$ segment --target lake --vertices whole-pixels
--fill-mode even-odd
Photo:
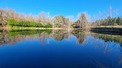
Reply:
[[[120,35],[114,35],[97,33],[89,32],[88,31],[76,30],[69,31],[67,30],[13,30],[9,31],[1,30],[0,33],[0,68],[122,68],[122,36]]]

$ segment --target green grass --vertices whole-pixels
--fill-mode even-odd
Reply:
[[[52,24],[48,23],[45,25],[43,25],[43,24],[32,21],[17,21],[13,19],[9,19],[8,21],[8,25],[12,27],[14,26],[19,27],[37,27],[48,28],[52,28]]]

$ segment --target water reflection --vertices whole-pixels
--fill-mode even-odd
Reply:
[[[122,36],[120,35],[113,35],[105,34],[95,33],[91,33],[92,36],[95,36],[95,38],[102,39],[106,42],[112,41],[110,42],[116,42],[120,44],[121,46],[122,44]]]
[[[77,40],[79,44],[82,44],[84,40],[86,37],[86,32],[81,30],[74,30],[73,29],[72,34],[77,37],[78,40]]]
[[[121,48],[122,42],[122,36],[118,35],[99,34],[97,33],[90,32],[79,30],[73,30],[69,31],[65,30],[26,30],[7,31],[4,30],[0,31],[0,55],[2,55],[0,58],[0,67],[2,67],[4,68],[8,66],[9,67],[15,68],[19,66],[23,68],[24,67],[34,67],[51,68],[49,67],[58,68],[62,68],[66,67],[69,68],[82,68],[80,67],[87,68],[121,68],[122,66],[122,46]],[[13,45],[13,47],[4,47],[8,45]],[[10,56],[10,58],[7,58],[7,56]],[[23,42],[21,44],[21,41],[25,41]],[[12,62],[10,61],[15,60]],[[46,45],[44,46],[41,45]]]
[[[43,44],[45,41],[44,40],[45,38],[49,38],[49,37],[51,34],[51,30],[40,30],[42,31],[36,30],[38,31],[32,30],[18,30],[20,31],[16,30],[18,31],[13,30],[7,31],[4,30],[0,32],[0,41],[1,39],[0,44],[2,46],[4,46],[4,44],[8,44],[13,45],[20,41],[25,41],[29,39],[31,40],[36,39],[40,39],[40,40]]]
[[[84,41],[86,38],[86,36],[92,35],[93,36],[97,39],[102,39],[106,42],[110,41],[113,42],[118,42],[121,46],[122,44],[122,36],[118,35],[114,35],[102,34],[90,32],[79,30],[76,29],[71,31],[65,30],[9,30],[11,31],[1,30],[0,33],[0,46],[4,46],[4,44],[9,44],[13,45],[18,42],[21,41],[25,41],[30,39],[31,40],[36,39],[40,40],[41,43],[49,43],[49,40],[47,41],[48,38],[51,37],[55,40],[58,41],[60,41],[64,39],[69,39],[69,36],[73,35],[74,36],[77,38],[77,42],[76,43],[82,44],[83,42],[87,43]]]

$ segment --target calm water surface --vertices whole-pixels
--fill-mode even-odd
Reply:
[[[60,30],[46,30],[48,31],[42,30],[44,31],[1,31],[0,34],[0,68],[122,68],[122,36],[116,35],[111,35],[94,33],[76,30],[72,31]]]

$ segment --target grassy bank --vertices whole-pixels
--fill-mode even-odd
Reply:
[[[25,27],[13,26],[14,27],[10,27],[9,30],[44,30],[48,29],[46,30],[51,29],[55,29],[53,30],[62,29],[67,29],[65,28],[50,28],[38,27]]]
[[[52,24],[48,22],[49,23],[44,24],[32,21],[18,21],[13,19],[9,19],[8,22],[8,26],[13,27],[13,26],[20,27],[35,27],[48,28],[52,28]]]

